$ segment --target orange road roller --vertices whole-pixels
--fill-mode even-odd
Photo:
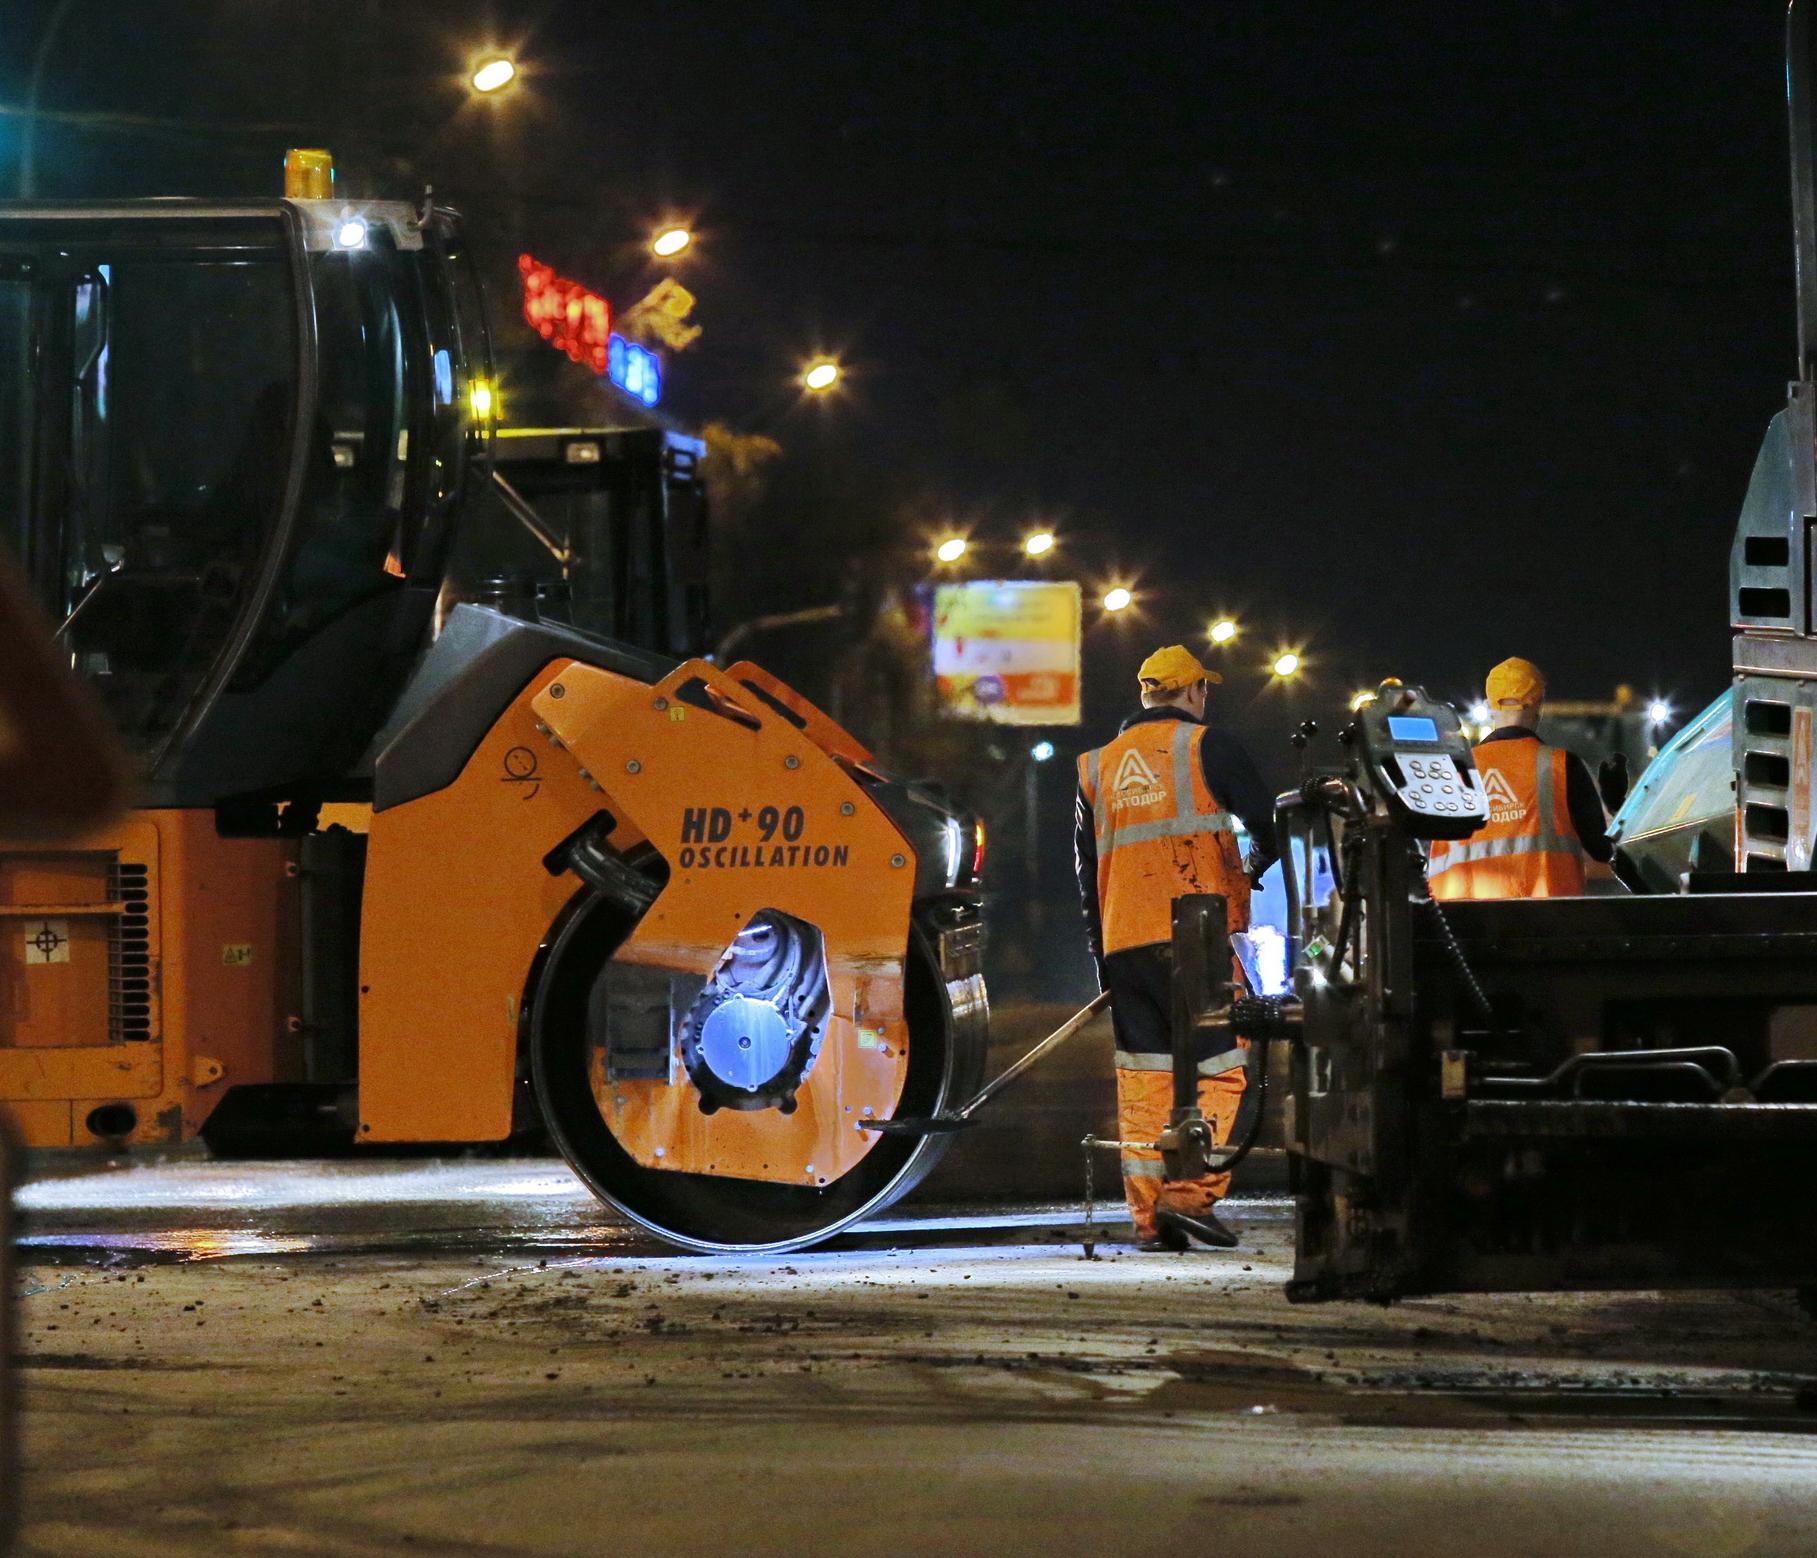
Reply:
[[[222,1151],[498,1142],[542,1128],[599,1196],[666,1240],[701,1250],[786,1249],[821,1239],[900,1196],[930,1167],[942,1141],[880,1135],[863,1122],[936,1113],[980,1082],[988,1011],[981,973],[980,832],[939,790],[889,776],[827,715],[751,663],[722,669],[693,653],[674,589],[655,592],[637,644],[452,597],[447,562],[461,527],[493,521],[488,336],[459,218],[429,204],[300,199],[0,208],[0,526],[59,642],[136,755],[137,810],[74,843],[0,849],[0,1096],[29,1146],[175,1143],[199,1135]],[[662,577],[659,533],[628,542],[626,580]]]

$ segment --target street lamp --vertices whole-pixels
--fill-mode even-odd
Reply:
[[[678,255],[690,246],[693,236],[688,227],[676,225],[664,228],[655,234],[650,245],[653,253],[662,258],[668,258]]]
[[[1647,704],[1646,715],[1649,724],[1653,726],[1665,725],[1672,720],[1674,711],[1670,703],[1664,699],[1656,698]]]
[[[476,64],[469,77],[469,85],[475,93],[482,95],[496,94],[510,85],[517,76],[517,67],[510,58],[500,55],[493,55],[482,59]]]
[[[1052,552],[1056,544],[1056,537],[1049,531],[1038,531],[1026,537],[1024,543],[1024,552],[1031,557],[1040,557]]]
[[[1134,600],[1133,594],[1127,587],[1117,586],[1105,591],[1101,603],[1104,610],[1111,613],[1120,612],[1130,607]]]
[[[841,378],[841,367],[834,359],[822,357],[812,361],[804,369],[801,376],[801,384],[811,392],[822,393],[831,389]]]
[[[964,537],[954,536],[941,541],[935,549],[935,558],[944,565],[954,563],[964,556],[968,548],[968,542]]]
[[[1238,634],[1239,626],[1233,619],[1223,618],[1212,623],[1208,630],[1208,638],[1215,644],[1224,645],[1233,641]]]
[[[1271,669],[1275,677],[1285,680],[1293,677],[1298,674],[1302,667],[1302,659],[1298,652],[1287,650],[1278,654],[1273,661]]]

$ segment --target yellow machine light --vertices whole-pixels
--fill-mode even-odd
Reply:
[[[1109,612],[1119,612],[1131,607],[1134,599],[1133,593],[1127,587],[1117,586],[1108,590],[1102,598],[1103,609]]]
[[[936,547],[935,554],[937,560],[943,563],[954,563],[964,556],[968,548],[968,543],[964,538],[955,536],[945,539]]]
[[[1232,619],[1224,618],[1213,623],[1208,630],[1208,637],[1213,643],[1221,645],[1230,643],[1238,634],[1238,624]]]
[[[502,90],[514,80],[517,73],[516,65],[508,58],[500,56],[486,59],[477,65],[469,79],[474,92],[489,94]]]
[[[1026,554],[1033,557],[1043,556],[1051,552],[1056,544],[1056,538],[1050,531],[1040,531],[1030,535],[1025,539],[1024,548]]]
[[[822,392],[831,388],[839,380],[841,372],[839,364],[830,359],[820,359],[810,364],[803,373],[802,380],[804,387],[811,391]]]
[[[1301,658],[1297,652],[1285,651],[1277,656],[1273,662],[1272,669],[1274,675],[1283,679],[1293,677],[1301,668]]]
[[[1350,712],[1359,712],[1365,707],[1376,700],[1377,693],[1367,690],[1362,690],[1353,695],[1349,703]]]
[[[284,164],[285,179],[284,194],[286,199],[328,199],[333,194],[334,166],[331,151],[318,148],[292,148],[286,152]]]
[[[692,237],[690,230],[684,227],[677,226],[664,229],[655,236],[651,244],[652,251],[659,257],[671,257],[679,254],[691,245]]]
[[[472,415],[476,420],[485,421],[494,417],[498,410],[498,398],[492,386],[485,379],[476,379],[471,382],[469,389],[469,404]]]

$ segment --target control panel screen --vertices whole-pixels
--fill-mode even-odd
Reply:
[[[1387,725],[1391,739],[1397,742],[1438,742],[1440,738],[1436,723],[1432,718],[1422,717],[1388,716]]]

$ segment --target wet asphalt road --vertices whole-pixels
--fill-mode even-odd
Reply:
[[[1083,1260],[1075,1207],[909,1207],[823,1251],[743,1259],[683,1257],[613,1223],[553,1161],[413,1161],[348,1164],[61,1165],[20,1192],[26,1553],[379,1552],[1023,1552],[1235,1543],[1245,1552],[1787,1554],[1817,1551],[1817,1415],[1799,1404],[1817,1370],[1817,1337],[1787,1295],[1531,1295],[1298,1308],[1279,1296],[1291,1262],[1288,1205],[1273,1197],[1233,1205],[1245,1242],[1233,1253],[1141,1257],[1110,1244]]]

